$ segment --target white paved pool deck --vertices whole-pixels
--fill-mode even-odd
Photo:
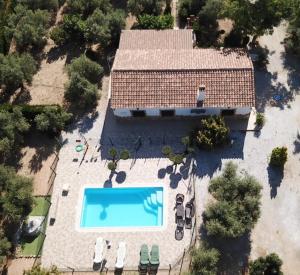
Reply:
[[[180,241],[175,240],[175,213],[174,209],[175,197],[177,193],[182,193],[186,196],[185,203],[191,195],[188,189],[190,178],[180,180],[176,188],[170,186],[170,174],[157,175],[159,170],[163,171],[171,163],[168,159],[160,158],[137,159],[132,168],[132,159],[119,162],[118,171],[124,171],[126,177],[122,183],[116,183],[116,174],[112,180],[112,186],[107,181],[111,172],[107,169],[108,160],[101,160],[101,151],[97,152],[96,143],[92,139],[88,142],[90,146],[85,157],[85,161],[79,166],[79,162],[71,161],[76,157],[75,146],[75,140],[69,137],[68,143],[64,145],[60,151],[59,160],[52,198],[52,204],[48,218],[55,217],[55,222],[52,226],[48,223],[42,256],[42,266],[55,265],[62,270],[90,271],[93,267],[94,245],[96,238],[100,236],[112,243],[111,248],[106,251],[106,267],[113,271],[115,265],[118,242],[125,241],[127,245],[127,250],[124,270],[137,270],[139,259],[140,246],[145,243],[150,247],[154,244],[158,244],[160,249],[160,268],[167,269],[177,261],[183,253],[184,249],[190,244],[192,230],[185,230],[184,238]],[[137,231],[133,229],[116,232],[83,232],[78,229],[82,203],[81,199],[83,188],[87,186],[94,186],[112,188],[119,186],[125,187],[132,186],[156,186],[163,185],[167,196],[164,206],[166,210],[165,225],[164,229],[155,231],[149,230]],[[63,184],[70,184],[70,190],[67,196],[62,196],[62,188]]]

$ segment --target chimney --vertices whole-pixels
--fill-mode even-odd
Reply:
[[[205,98],[205,85],[200,85],[199,88],[197,98],[197,107],[201,107],[203,106],[203,102]]]

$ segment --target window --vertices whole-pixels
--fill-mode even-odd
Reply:
[[[206,113],[206,109],[191,109],[190,113],[191,111],[191,114],[202,114]]]
[[[160,115],[163,117],[170,117],[175,116],[175,110],[160,110]]]
[[[134,117],[145,117],[146,116],[146,112],[143,110],[131,110],[131,115]]]
[[[224,116],[230,116],[235,115],[235,111],[237,110],[233,109],[224,109],[222,110],[221,111],[221,115]]]

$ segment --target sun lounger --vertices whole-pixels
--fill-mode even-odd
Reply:
[[[182,204],[180,204],[176,206],[175,222],[177,223],[179,219],[180,220],[184,218],[184,208]]]
[[[159,260],[159,249],[158,245],[152,245],[152,246],[150,254],[150,269],[151,271],[155,270],[155,271],[157,270],[160,263]]]
[[[124,242],[119,242],[119,244],[117,252],[117,257],[115,267],[118,269],[123,269],[124,265],[124,262],[126,254],[126,243]]]
[[[149,253],[148,246],[145,244],[144,243],[141,247],[140,254],[140,258],[139,269],[140,273],[146,274],[147,272],[148,267],[149,263]]]
[[[191,229],[192,227],[192,219],[191,212],[192,214],[191,210],[192,212],[191,205],[188,203],[187,202],[185,209],[185,228],[187,229]]]
[[[178,240],[178,241],[183,239],[184,235],[184,222],[183,220],[179,220],[179,223],[178,221],[177,226],[175,232],[175,239]]]
[[[101,263],[103,260],[103,254],[104,246],[104,242],[102,237],[98,237],[96,240],[95,246],[94,263],[97,264]]]

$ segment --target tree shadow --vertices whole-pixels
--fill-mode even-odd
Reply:
[[[14,104],[25,104],[31,101],[32,98],[30,92],[26,87],[23,87],[18,90],[20,91],[16,91],[14,98],[12,102]]]
[[[275,198],[277,195],[277,188],[280,187],[282,180],[284,176],[284,172],[283,168],[279,167],[272,167],[270,164],[267,169],[268,173],[268,181],[271,189],[270,191],[270,195],[271,199]]]
[[[222,239],[210,236],[208,236],[205,228],[202,224],[199,231],[202,240],[203,240],[204,244],[210,247],[215,248],[220,252],[220,260],[218,266],[219,272],[222,272],[222,274],[241,274],[241,271],[245,269],[248,265],[248,261],[251,250],[251,244],[250,233],[247,233],[242,236],[238,238],[232,239]]]
[[[281,57],[284,61],[284,68],[288,70],[288,78],[287,82],[290,90],[293,94],[299,94],[300,92],[300,73],[299,75],[300,69],[300,62],[299,57],[297,57],[294,55],[290,53],[284,52]]]
[[[48,53],[45,54],[44,58],[46,58],[47,63],[52,63],[60,59],[64,59],[66,56],[66,64],[70,64],[71,60],[76,57],[78,57],[84,52],[85,48],[83,45],[74,43],[70,43],[62,46],[56,46],[50,49]]]
[[[116,179],[115,179],[118,184],[120,184],[124,182],[125,182],[126,178],[126,172],[124,171],[120,171],[116,173]]]

